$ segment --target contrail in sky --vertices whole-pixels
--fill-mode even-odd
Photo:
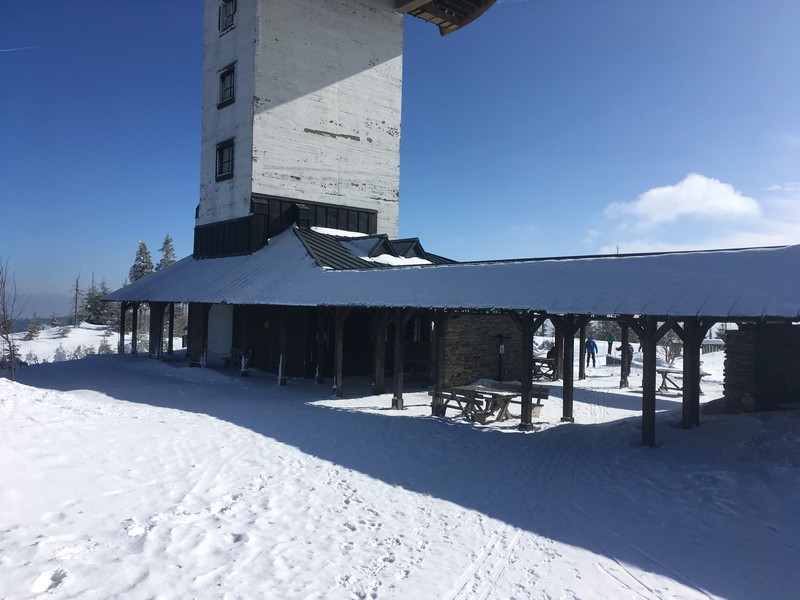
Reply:
[[[27,50],[37,48],[35,47],[20,47],[18,48],[0,49],[0,52],[11,52]]]

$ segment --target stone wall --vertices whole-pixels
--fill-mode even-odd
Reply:
[[[731,412],[740,412],[744,410],[753,410],[756,392],[755,366],[756,352],[756,335],[755,328],[746,330],[728,331],[726,335],[726,354],[724,366],[724,395],[727,410]]]
[[[788,325],[759,325],[742,326],[738,331],[728,331],[726,335],[726,350],[724,392],[727,411],[734,412],[775,409],[788,404],[800,405],[800,370],[797,363],[800,358],[800,327]]]
[[[520,381],[522,366],[522,338],[520,329],[511,317],[504,315],[457,314],[450,317],[444,329],[444,387],[467,384],[479,378],[497,379],[500,362],[500,334],[505,348],[505,353],[502,357],[502,379]]]

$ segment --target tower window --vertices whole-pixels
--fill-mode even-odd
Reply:
[[[235,101],[235,63],[234,63],[224,68],[220,73],[220,85],[219,98],[217,106],[218,109],[228,105]]]
[[[219,7],[219,28],[220,32],[225,32],[234,26],[234,17],[236,10],[236,0],[221,0],[221,3]]]
[[[234,138],[229,139],[216,145],[216,180],[218,181],[233,178],[234,156]]]

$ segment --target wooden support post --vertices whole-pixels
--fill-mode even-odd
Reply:
[[[120,303],[119,337],[118,346],[118,354],[124,354],[125,350],[125,346],[124,342],[125,338],[126,320],[126,315],[128,304],[125,300]]]
[[[564,348],[563,337],[563,328],[561,318],[551,317],[551,322],[554,328],[555,352],[555,360],[552,378],[553,381],[561,379],[563,371],[563,364],[564,360],[563,353]]]
[[[139,302],[133,302],[131,306],[132,306],[132,326],[131,345],[132,347],[131,354],[135,355],[137,354],[138,338],[138,322]]]
[[[343,362],[344,358],[343,349],[343,331],[345,321],[350,311],[350,308],[344,308],[340,307],[335,309],[334,321],[335,319],[335,363],[334,392],[337,397],[343,397]]]
[[[402,317],[402,311],[398,309],[395,315],[394,364],[394,368],[392,408],[403,411],[404,407],[403,396],[402,397],[403,387],[404,345],[405,329]]]
[[[521,380],[522,384],[521,395],[521,414],[520,429],[524,431],[531,431],[533,427],[532,420],[533,409],[532,396],[533,362],[533,336],[547,318],[543,316],[536,317],[531,313],[527,312],[520,314],[511,312],[510,315],[516,323],[521,332],[522,342],[521,352],[522,364]]]
[[[521,412],[520,429],[527,431],[533,430],[532,417],[533,412],[532,399],[532,377],[533,363],[532,359],[533,347],[533,335],[534,331],[533,322],[534,318],[532,314],[526,312],[521,317],[522,341],[522,383]]]
[[[385,309],[376,309],[373,313],[373,379],[371,390],[373,394],[383,394],[385,391],[385,372],[386,338],[388,311]]]
[[[174,324],[175,318],[175,307],[174,302],[169,302],[169,322],[168,335],[167,354],[171,356],[173,353]]]
[[[281,305],[280,314],[280,320],[279,333],[280,337],[279,341],[280,351],[279,355],[278,384],[279,386],[283,386],[287,385],[286,369],[287,347],[287,340],[286,307]]]
[[[701,350],[703,335],[700,331],[699,323],[694,323],[692,327],[693,328],[692,335],[687,336],[689,341],[684,347],[684,373],[688,375],[688,379],[684,376],[684,390],[688,390],[688,398],[685,397],[690,406],[689,416],[691,425],[699,425],[700,396],[701,392],[700,362]]]
[[[693,340],[696,334],[697,324],[697,318],[689,318],[684,321],[682,326],[675,326],[674,329],[681,340],[683,344],[683,378],[682,401],[682,427],[687,428],[691,428],[693,423],[693,392],[695,385],[693,363]],[[697,374],[699,380],[699,371]]]
[[[584,380],[586,377],[586,365],[585,361],[586,357],[586,344],[587,324],[583,319],[580,326],[579,341],[579,380]]]
[[[574,422],[573,409],[574,367],[574,349],[575,317],[572,315],[568,315],[563,318],[562,330],[563,334],[563,387],[562,392],[563,408],[561,422]]]
[[[445,330],[446,324],[449,319],[449,314],[443,311],[434,311],[433,321],[434,325],[434,348],[433,352],[434,386],[434,391],[431,405],[433,416],[445,416],[445,411],[443,407],[444,369]]]
[[[242,339],[241,341],[243,354],[240,360],[240,375],[243,377],[249,377],[249,364],[252,353],[249,350],[247,333],[248,331],[248,304],[241,307],[242,321]]]
[[[198,367],[205,366],[205,356],[207,344],[208,330],[208,315],[212,304],[200,303],[190,303],[188,306],[188,322],[189,340],[187,353],[189,357],[189,367]]]
[[[622,322],[621,324],[622,336],[621,343],[622,347],[621,360],[622,360],[620,381],[620,388],[626,388],[629,386],[628,379],[630,375],[630,364],[631,358],[630,354],[631,350],[629,346],[629,326],[627,322]]]
[[[701,319],[698,324],[698,329],[696,333],[694,355],[693,368],[695,369],[696,385],[693,398],[693,421],[695,425],[700,426],[700,395],[702,394],[700,386],[701,382],[701,367],[700,360],[702,352],[702,343],[709,331],[717,322],[710,319]]]
[[[651,447],[655,447],[656,401],[656,352],[657,338],[656,334],[657,326],[656,317],[646,315],[643,319],[643,325],[640,337],[643,352],[642,401],[642,445]]]
[[[392,408],[399,410],[404,410],[403,389],[404,355],[405,337],[405,327],[413,312],[412,310],[397,309],[394,316],[395,334],[394,369],[394,391],[392,401]]]
[[[683,323],[683,327],[676,324],[673,328],[681,339],[683,343],[683,386],[682,409],[682,426],[689,429],[694,425],[699,425],[701,384],[701,367],[700,363],[702,342],[709,328],[714,325],[714,321],[695,318],[688,318]]]
[[[324,361],[325,338],[327,330],[327,309],[324,307],[318,307],[317,312],[318,317],[317,322],[316,347],[316,370],[315,377],[316,383],[320,384],[324,383],[325,359]]]
[[[160,359],[162,355],[163,341],[163,328],[166,303],[162,302],[149,302],[150,311],[148,353],[149,358]]]

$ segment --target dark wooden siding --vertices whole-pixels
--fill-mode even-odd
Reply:
[[[243,255],[252,253],[263,247],[269,239],[296,223],[306,226],[318,226],[370,234],[377,234],[377,212],[373,210],[352,208],[352,207],[306,202],[285,198],[253,195],[251,202],[251,216],[203,225],[195,227],[193,258],[199,259]]]

